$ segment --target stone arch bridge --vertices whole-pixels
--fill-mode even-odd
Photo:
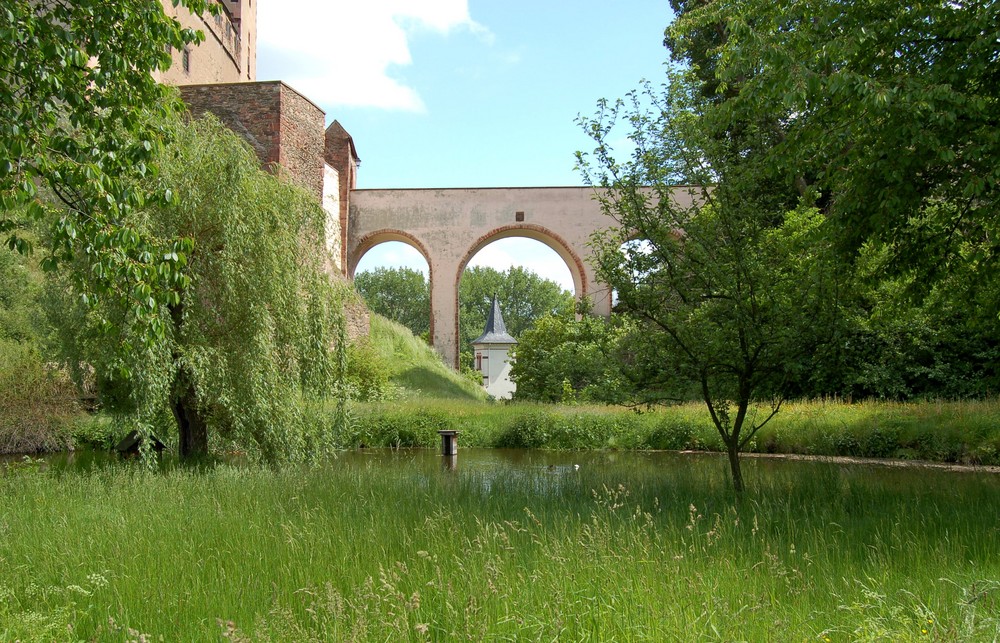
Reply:
[[[350,192],[343,258],[345,273],[352,278],[359,262],[366,252],[380,243],[398,241],[410,245],[423,255],[429,267],[431,304],[430,333],[433,345],[442,355],[446,363],[458,368],[460,351],[458,325],[458,287],[464,269],[477,252],[494,241],[509,237],[526,237],[542,242],[561,256],[573,277],[576,298],[590,297],[595,313],[607,316],[611,311],[611,293],[606,285],[598,282],[589,260],[588,242],[591,234],[612,224],[595,199],[594,187],[541,187],[534,188],[374,189],[355,189]]]

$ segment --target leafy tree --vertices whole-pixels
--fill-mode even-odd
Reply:
[[[155,174],[153,159],[166,135],[161,118],[181,103],[153,79],[152,72],[170,66],[168,47],[181,48],[203,38],[165,15],[160,4],[149,0],[6,0],[0,13],[0,230],[10,248],[27,252],[32,244],[22,231],[36,221],[47,229],[45,267],[52,270],[58,263],[69,263],[74,269],[74,286],[88,302],[99,296],[128,300],[146,340],[154,342],[163,331],[158,315],[159,307],[175,300],[188,281],[179,268],[189,244],[183,240],[142,235],[131,222],[130,211],[153,201],[169,202],[173,195],[159,182],[147,179]],[[221,8],[204,0],[174,0],[197,13]],[[62,207],[47,204],[46,195],[55,195]]]
[[[421,271],[405,268],[388,268],[380,267],[372,271],[355,274],[354,285],[372,311],[408,327],[417,337],[429,333],[430,311],[430,299],[428,282]]]
[[[631,388],[622,357],[627,350],[629,325],[627,319],[616,315],[611,321],[585,313],[578,321],[575,316],[547,315],[538,320],[520,336],[511,370],[511,379],[518,385],[515,394],[516,399],[552,402],[618,402],[628,398]]]
[[[822,208],[845,247],[856,251],[867,241],[887,243],[895,259],[888,268],[899,271],[917,268],[930,278],[955,272],[958,262],[975,268],[977,280],[995,282],[1000,195],[1000,45],[996,36],[1000,6],[990,1],[900,3],[883,0],[861,3],[795,0],[777,2],[719,0],[691,3],[668,32],[668,40],[687,61],[697,61],[701,50],[711,51],[702,75],[714,81],[714,106],[705,113],[716,130],[765,115],[779,130],[766,152],[766,173],[794,184]],[[722,34],[706,48],[705,33]],[[930,285],[934,280],[924,278],[918,284]]]
[[[838,342],[829,344],[812,361],[808,378],[800,381],[797,395],[887,399],[984,397],[996,392],[1000,379],[1000,321],[995,314],[1000,303],[996,293],[975,280],[973,271],[958,270],[928,286],[915,284],[921,277],[916,270],[902,274],[892,265],[894,254],[886,245],[867,245],[859,255],[847,295],[841,302],[843,329]],[[918,288],[927,292],[917,300],[909,294]]]
[[[164,328],[164,340],[150,345],[141,343],[142,331],[134,310],[117,299],[104,299],[91,308],[66,297],[59,315],[71,364],[90,362],[97,371],[103,402],[147,430],[174,419],[183,457],[206,452],[212,431],[269,460],[300,458],[332,443],[329,429],[311,433],[302,414],[302,400],[321,397],[335,388],[334,348],[343,306],[324,270],[323,211],[307,193],[261,170],[254,154],[241,139],[210,116],[193,124],[173,124],[174,142],[157,158],[163,179],[175,190],[176,205],[157,204],[130,211],[126,223],[140,234],[163,238],[185,237],[193,240],[192,250],[180,262],[192,282],[171,304],[157,306],[158,319]]]
[[[823,335],[836,328],[837,274],[823,231],[823,216],[814,208],[789,203],[788,194],[761,181],[758,150],[767,148],[773,134],[765,121],[741,123],[740,131],[722,135],[703,117],[710,103],[700,93],[697,75],[689,71],[674,71],[663,94],[645,93],[655,104],[652,110],[641,104],[642,93],[632,94],[633,104],[601,102],[597,117],[582,123],[597,144],[593,156],[578,155],[587,179],[605,188],[597,193],[604,210],[618,225],[592,238],[598,276],[618,292],[618,311],[633,317],[640,326],[635,369],[644,376],[639,401],[683,399],[697,389],[727,449],[735,490],[744,490],[739,454],[756,433],[774,415],[811,354],[828,339]],[[629,122],[635,151],[627,161],[617,162],[608,140],[619,117]],[[622,246],[635,238],[646,241],[643,251],[622,251]],[[700,186],[677,198],[677,183]],[[770,409],[760,408],[763,401],[770,400]]]
[[[0,252],[0,341],[7,340],[14,342],[38,344],[43,332],[43,317],[39,300],[42,289],[43,278],[35,262],[30,258],[7,252]]]
[[[472,355],[470,349],[471,341],[481,335],[488,317],[493,295],[497,296],[508,332],[516,339],[537,320],[546,315],[564,315],[573,313],[574,301],[572,294],[564,290],[556,283],[515,265],[504,272],[488,267],[474,267],[466,269],[462,277],[459,289],[459,313],[462,361],[471,367]]]
[[[1000,285],[997,255],[1000,182],[1000,95],[997,28],[1000,6],[992,2],[890,2],[842,3],[808,0],[734,2],[730,0],[671,0],[680,17],[666,32],[666,43],[677,60],[690,64],[703,102],[699,123],[706,134],[745,143],[747,131],[771,132],[743,146],[743,155],[756,161],[760,180],[787,192],[790,187],[825,214],[829,233],[855,263],[854,291],[847,301],[853,329],[828,356],[836,359],[814,371],[832,375],[825,388],[839,393],[899,397],[915,395],[970,395],[995,381],[991,364],[996,351]]]

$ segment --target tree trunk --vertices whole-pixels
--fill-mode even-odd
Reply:
[[[205,420],[197,406],[197,402],[193,385],[183,370],[177,375],[178,381],[175,391],[175,398],[172,404],[172,411],[177,423],[179,435],[179,455],[183,459],[208,455],[207,428]]]
[[[737,494],[741,494],[744,490],[744,485],[741,470],[740,454],[738,440],[734,440],[726,442],[728,456],[730,465],[734,489]]]

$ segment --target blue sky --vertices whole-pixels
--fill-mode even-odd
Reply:
[[[591,115],[599,98],[620,98],[643,79],[661,80],[666,53],[661,41],[671,13],[666,1],[628,0],[622,2],[529,0],[488,1],[444,0],[258,0],[258,80],[281,79],[308,96],[351,133],[362,161],[357,187],[361,188],[554,186],[582,184],[574,165],[574,151],[592,147],[575,121],[578,114]],[[534,241],[511,239],[489,245],[469,265],[522,265],[563,283],[569,282],[569,273],[556,254]],[[423,258],[401,244],[384,244],[366,254],[361,269],[384,265],[409,265],[423,269]]]

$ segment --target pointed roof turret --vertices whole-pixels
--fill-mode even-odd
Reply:
[[[493,295],[491,308],[484,332],[481,336],[471,342],[473,344],[516,344],[518,341],[508,334],[505,325],[496,295]]]

